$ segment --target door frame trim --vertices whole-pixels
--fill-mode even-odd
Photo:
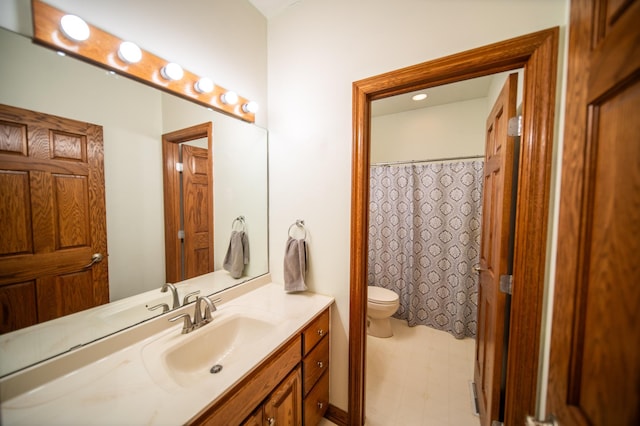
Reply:
[[[555,27],[367,78],[353,83],[353,132],[350,279],[349,364],[348,408],[350,425],[363,425],[365,417],[365,385],[368,233],[371,101],[413,91],[524,67],[523,125],[518,177],[513,275],[515,287],[512,297],[506,383],[505,424],[518,424],[523,422],[525,414],[535,412],[537,379],[539,347],[546,258],[548,213],[556,96],[556,82],[559,28]]]
[[[209,188],[213,188],[213,125],[211,121],[167,133],[162,135],[162,141],[164,200],[165,259],[166,282],[174,282],[183,280],[177,275],[181,268],[181,263],[178,254],[180,250],[180,244],[177,239],[169,239],[171,235],[177,235],[180,225],[179,221],[180,215],[180,183],[179,174],[176,170],[175,165],[178,161],[178,144],[207,137],[209,154],[208,158],[209,178]],[[213,236],[215,231],[214,226],[214,196],[211,190],[209,204],[211,221],[210,250],[210,262],[213,266]],[[172,263],[168,259],[173,259]]]

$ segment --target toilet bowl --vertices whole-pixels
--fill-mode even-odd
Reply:
[[[390,318],[397,310],[399,306],[399,297],[395,292],[381,287],[373,286],[368,286],[367,326],[367,333],[372,336],[385,338],[393,336],[393,332],[391,328]]]

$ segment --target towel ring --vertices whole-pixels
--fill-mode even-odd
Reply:
[[[243,231],[247,228],[246,227],[245,217],[241,215],[234,219],[232,223],[232,229],[235,229],[235,226],[237,222],[240,222],[242,232]]]
[[[293,234],[292,236],[291,233],[292,228],[296,227],[301,228],[304,232],[304,240],[306,240],[307,236],[307,231],[304,225],[304,220],[297,219],[289,228],[288,231],[288,235],[293,238]]]

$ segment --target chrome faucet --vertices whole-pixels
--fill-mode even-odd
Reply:
[[[196,300],[194,316],[193,320],[195,328],[205,325],[213,320],[212,316],[212,312],[215,312],[217,309],[214,303],[207,297],[199,296]],[[201,304],[204,300],[206,307],[205,308],[204,312],[201,312]]]
[[[171,283],[166,283],[161,287],[161,292],[167,292],[167,289],[170,289],[172,294],[172,305],[173,305],[172,309],[176,309],[180,307],[180,301],[178,296],[178,292],[175,286]]]
[[[184,319],[183,327],[181,333],[186,334],[194,330],[207,324],[213,320],[212,313],[217,310],[215,304],[208,297],[200,296],[196,299],[193,320],[188,313],[184,313],[169,319],[170,322],[174,322],[180,319]],[[206,305],[203,313],[202,311],[201,306],[202,301]]]

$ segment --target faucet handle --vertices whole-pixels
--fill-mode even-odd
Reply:
[[[162,308],[162,313],[165,313],[169,311],[169,307],[167,303],[161,303],[151,307],[147,307],[149,311],[153,311]]]
[[[186,294],[183,299],[183,305],[190,303],[189,299],[190,297],[199,295],[200,291],[201,290],[196,290],[196,291]]]
[[[184,322],[182,330],[182,334],[186,334],[193,330],[194,329],[194,325],[188,313],[184,313],[169,319],[170,322],[174,322],[182,318],[184,318]]]

